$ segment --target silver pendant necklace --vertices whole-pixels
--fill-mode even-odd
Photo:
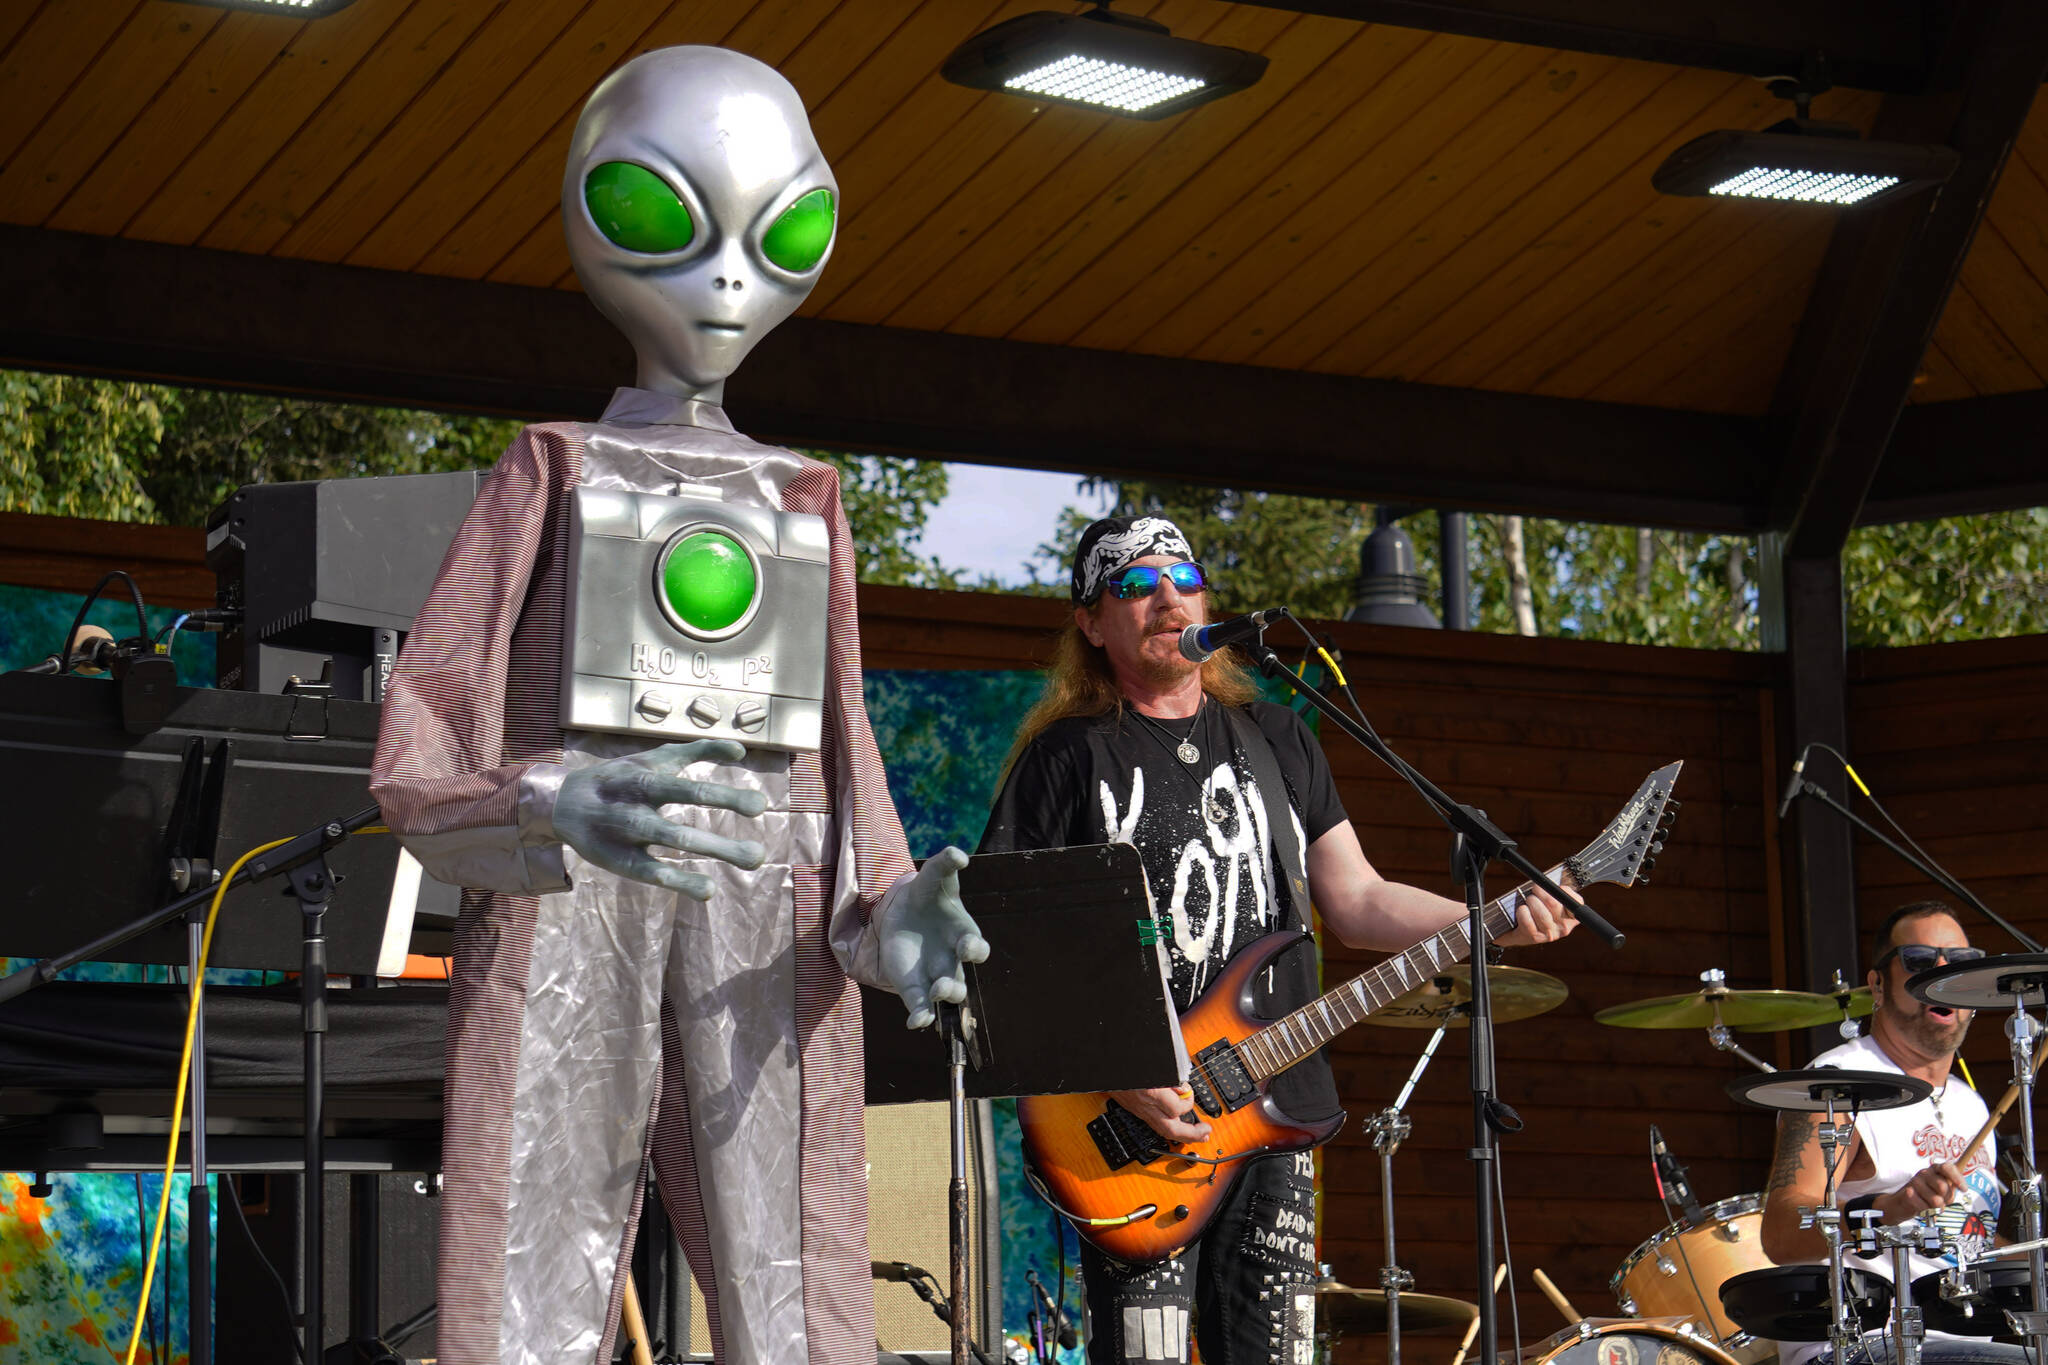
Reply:
[[[1193,727],[1198,724],[1206,699],[1205,693],[1198,705],[1189,736],[1181,739],[1176,746],[1168,750],[1183,766],[1182,770],[1197,787],[1202,799],[1202,807],[1210,823],[1220,825],[1228,814],[1223,803],[1194,770],[1201,761],[1201,752],[1192,741]],[[1144,723],[1147,731],[1165,749],[1172,733],[1156,720],[1133,707],[1134,711]]]

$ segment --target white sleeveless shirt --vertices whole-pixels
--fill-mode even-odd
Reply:
[[[1869,1178],[1838,1183],[1838,1202],[1843,1205],[1862,1195],[1884,1195],[1902,1186],[1928,1165],[1956,1159],[1989,1116],[1984,1100],[1953,1070],[1946,1084],[1927,1099],[1912,1105],[1861,1114],[1855,1124],[1860,1146],[1874,1163],[1875,1174]],[[1985,1142],[1962,1170],[1969,1194],[1946,1207],[1921,1214],[1916,1223],[1931,1219],[1944,1230],[1956,1232],[1966,1252],[1973,1255],[1991,1242],[2002,1200],[1995,1174],[1995,1136]],[[1867,1034],[1821,1053],[1810,1065],[1864,1071],[1903,1072]],[[1956,1263],[1954,1255],[1926,1256],[1915,1250],[1910,1259],[1914,1279],[1948,1269]],[[1801,1365],[1826,1351],[1825,1343],[1782,1343],[1782,1365]],[[1889,1248],[1874,1258],[1845,1257],[1847,1266],[1867,1270],[1890,1282],[1892,1261]],[[1971,1340],[1929,1330],[1926,1339]]]

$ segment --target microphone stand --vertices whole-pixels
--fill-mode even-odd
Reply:
[[[1612,948],[1620,949],[1626,936],[1556,883],[1521,852],[1514,840],[1476,809],[1454,800],[1399,756],[1370,729],[1347,716],[1319,692],[1294,676],[1261,637],[1245,645],[1264,674],[1281,680],[1331,722],[1381,760],[1413,787],[1453,831],[1452,872],[1465,889],[1471,950],[1470,1052],[1474,1142],[1469,1154],[1474,1163],[1477,1285],[1491,1285],[1496,1260],[1494,1187],[1499,1133],[1519,1130],[1522,1120],[1496,1097],[1491,1009],[1486,960],[1484,870],[1495,859],[1503,860],[1556,899]],[[1499,1358],[1497,1296],[1482,1289],[1479,1298],[1478,1360],[1489,1363]]]
[[[1924,875],[1963,901],[2022,945],[2026,951],[2037,953],[2044,951],[2042,944],[1994,911],[1966,887],[1943,870],[1904,847],[1859,815],[1825,788],[1802,774],[1797,777],[1793,796],[1811,796],[1849,821],[1853,826],[1869,835]]]

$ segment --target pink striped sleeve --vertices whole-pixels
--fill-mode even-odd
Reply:
[[[534,705],[539,698],[508,698],[515,637],[536,569],[557,518],[555,494],[574,483],[580,469],[580,445],[575,428],[556,426],[523,429],[488,475],[408,636],[387,689],[370,790],[388,823],[433,875],[449,882],[511,892],[551,889],[559,880],[559,851],[536,860],[521,837],[521,792],[548,787],[533,754],[510,759],[505,749],[508,708]]]
[[[827,464],[809,461],[783,492],[784,509],[825,517],[831,545],[824,776],[838,819],[840,855],[829,904],[829,937],[835,952],[850,974],[867,984],[888,988],[879,975],[873,936],[866,932],[883,895],[912,871],[911,860],[864,704],[856,595],[856,566],[851,534],[840,499],[838,470]]]

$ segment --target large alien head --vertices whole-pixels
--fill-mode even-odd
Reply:
[[[810,131],[802,102],[788,80],[758,60],[713,46],[680,46],[644,53],[605,78],[586,103],[573,136],[563,181],[562,212],[571,261],[590,299],[625,333],[638,355],[640,388],[722,402],[722,385],[762,336],[788,316],[808,294],[830,254],[836,231],[837,185]]]

